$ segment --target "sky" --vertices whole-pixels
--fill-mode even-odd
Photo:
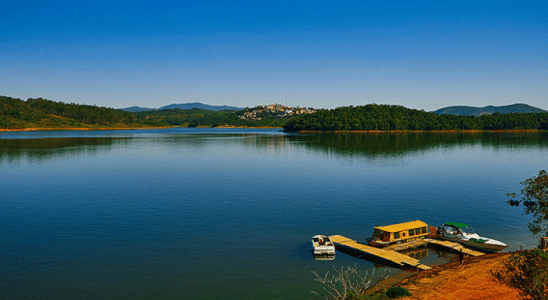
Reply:
[[[320,108],[365,105],[370,103],[396,105],[428,111],[454,105],[481,106],[523,103],[548,110],[548,1],[297,1],[207,1],[50,1],[0,0],[0,95],[23,99],[40,97],[55,101],[121,108],[132,106],[155,108],[174,103],[202,102],[206,104],[245,107],[276,103],[293,106]]]

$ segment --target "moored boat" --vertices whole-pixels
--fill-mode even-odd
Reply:
[[[401,244],[410,243],[427,237],[429,233],[429,229],[427,224],[419,220],[414,221],[408,222],[385,226],[380,226],[374,227],[374,231],[372,237],[367,239],[366,238],[368,245],[381,248]]]
[[[460,243],[468,247],[474,248],[484,252],[497,252],[504,249],[509,246],[504,243],[497,240],[480,236],[473,231],[471,227],[464,223],[451,222],[447,222],[438,228],[438,238]]]
[[[330,256],[335,255],[335,246],[328,236],[321,235],[317,235],[313,237],[312,238],[313,254],[316,256]]]

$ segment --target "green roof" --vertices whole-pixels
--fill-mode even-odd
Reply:
[[[447,222],[443,225],[452,226],[456,228],[463,228],[468,227],[468,225],[464,223],[451,222]]]

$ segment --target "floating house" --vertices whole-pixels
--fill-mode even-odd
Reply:
[[[385,247],[403,243],[407,243],[426,238],[430,232],[427,224],[419,220],[392,225],[374,227],[374,231],[371,238],[366,239],[369,245],[375,247]]]

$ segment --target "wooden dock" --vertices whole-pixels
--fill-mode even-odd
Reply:
[[[376,257],[396,264],[400,266],[407,266],[414,267],[418,268],[422,270],[427,270],[432,268],[428,266],[421,264],[419,260],[413,258],[403,254],[397,252],[392,250],[386,250],[369,246],[359,243],[356,241],[343,236],[338,235],[334,235],[329,237],[336,245],[336,246],[349,248],[354,251],[360,252],[371,255]]]
[[[472,256],[481,256],[485,254],[485,253],[469,249],[458,243],[449,241],[442,240],[428,239],[423,239],[426,240],[429,244],[433,244],[445,247],[450,248],[456,251],[461,251],[461,248],[463,253]]]

